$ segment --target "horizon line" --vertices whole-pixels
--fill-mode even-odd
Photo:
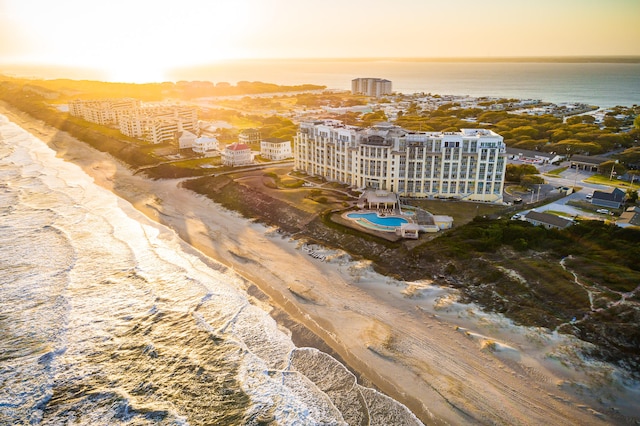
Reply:
[[[259,57],[233,58],[214,60],[190,66],[197,66],[225,62],[258,61],[355,61],[359,62],[374,61],[407,61],[430,62],[640,62],[640,55],[538,55],[534,56],[434,56],[389,56],[337,57]]]

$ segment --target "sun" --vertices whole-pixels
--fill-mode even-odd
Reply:
[[[249,4],[248,0],[212,2],[201,0],[183,0],[178,4],[163,2],[120,0],[112,0],[108,8],[103,8],[97,14],[92,3],[84,0],[65,0],[65,2],[42,2],[38,9],[39,13],[34,14],[28,2],[12,1],[9,11],[13,19],[24,24],[20,28],[36,42],[30,43],[28,53],[40,63],[96,69],[110,81],[133,82],[163,82],[169,69],[238,58],[244,55],[243,48],[255,34],[255,28],[248,13]]]

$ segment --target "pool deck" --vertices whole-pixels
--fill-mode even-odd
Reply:
[[[380,218],[398,218],[406,220],[409,223],[414,223],[413,215],[403,215],[390,210],[379,210],[379,211],[367,209],[368,210],[362,210],[345,212],[341,216],[345,219],[361,226],[362,227],[376,231],[388,233],[394,233],[399,226],[394,225],[390,226],[383,225],[371,222],[365,218],[351,218],[347,216],[350,214],[376,214]]]

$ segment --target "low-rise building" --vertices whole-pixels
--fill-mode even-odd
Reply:
[[[537,212],[532,210],[524,216],[524,220],[536,226],[542,226],[548,229],[563,229],[573,224],[573,221],[556,215],[542,212]]]
[[[261,141],[261,134],[259,130],[251,128],[242,130],[239,134],[238,137],[239,142],[249,146],[259,146]]]
[[[510,159],[520,161],[527,164],[541,165],[546,164],[551,164],[559,162],[565,157],[554,152],[549,153],[531,150],[524,150],[516,148],[507,147],[506,150]]]
[[[253,163],[253,154],[249,146],[243,143],[237,142],[227,146],[222,152],[222,161],[225,166],[236,166],[249,165]]]
[[[288,159],[293,157],[292,149],[291,145],[291,141],[279,138],[268,138],[261,141],[260,146],[260,155],[265,158],[276,161]]]
[[[197,139],[197,135],[189,131],[179,131],[176,133],[176,137],[178,144],[179,149],[192,149],[194,145],[195,140]]]
[[[597,171],[600,164],[604,162],[611,160],[606,157],[595,156],[579,155],[573,155],[570,159],[571,167],[580,170],[585,170],[595,172]]]
[[[217,155],[219,152],[219,141],[214,137],[198,137],[193,143],[192,150],[196,153],[202,155],[206,157],[211,157]]]
[[[630,207],[623,213],[621,215],[617,221],[617,224],[621,226],[636,226],[640,227],[640,207],[634,206],[635,207]]]
[[[626,195],[625,191],[615,187],[609,187],[605,189],[595,190],[592,196],[591,203],[598,206],[607,207],[616,209],[620,208],[624,201]]]

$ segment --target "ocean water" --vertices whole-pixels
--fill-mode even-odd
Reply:
[[[551,103],[578,102],[606,108],[619,105],[624,106],[640,105],[640,61],[612,62],[558,62],[474,61],[382,60],[241,60],[188,68],[176,68],[166,76],[171,80],[200,80],[216,82],[260,81],[288,85],[294,85],[307,83],[324,85],[331,89],[351,90],[351,80],[360,77],[384,78],[392,81],[394,91],[407,94],[426,93],[445,95],[467,95],[477,97],[485,96],[524,99],[537,99]]]
[[[157,425],[292,425],[421,424],[404,406],[374,390],[360,386],[353,375],[332,357],[315,349],[295,347],[287,333],[243,291],[242,281],[224,266],[206,262],[186,249],[174,232],[147,219],[125,201],[97,185],[78,166],[59,159],[47,145],[0,114],[0,424]]]

